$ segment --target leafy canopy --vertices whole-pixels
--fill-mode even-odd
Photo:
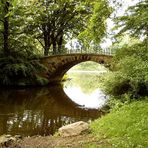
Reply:
[[[148,2],[147,0],[143,0],[141,1],[134,6],[129,7],[127,11],[126,15],[119,17],[114,20],[116,20],[117,26],[116,25],[115,29],[119,28],[120,30],[121,31],[117,34],[120,35],[126,32],[127,32],[131,35],[139,38],[143,37],[147,38],[148,36],[148,14],[147,16],[148,12]]]

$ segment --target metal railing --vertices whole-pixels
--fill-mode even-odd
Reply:
[[[97,50],[93,50],[87,49],[89,50],[83,49],[70,49],[64,48],[62,51],[54,53],[53,52],[49,52],[49,56],[52,55],[57,55],[72,54],[96,54],[109,55],[113,55],[116,54],[109,49],[101,50],[102,49]]]

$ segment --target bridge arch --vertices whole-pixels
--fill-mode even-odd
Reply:
[[[61,81],[61,80],[66,72],[71,68],[76,65],[80,63],[88,61],[92,61],[100,64],[104,64],[106,67],[109,64],[112,58],[112,56],[111,55],[95,54],[70,54],[66,55],[57,55],[53,56],[45,57],[41,59],[41,63],[43,63],[48,69],[47,78],[48,78],[50,82],[57,81]]]

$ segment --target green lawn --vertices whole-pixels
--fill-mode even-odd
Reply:
[[[122,107],[120,109],[111,111],[110,113],[97,120],[93,122],[92,122],[91,126],[92,134],[99,139],[103,139],[110,145],[106,146],[104,144],[104,148],[110,147],[125,148],[148,148],[148,100],[144,100],[142,101],[136,101]],[[89,146],[88,144],[88,147],[95,147],[95,145]]]

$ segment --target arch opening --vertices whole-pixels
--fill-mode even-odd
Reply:
[[[106,101],[107,101],[107,97],[99,87],[99,82],[102,74],[103,74],[107,72],[109,70],[102,65],[96,62],[88,61],[86,62],[82,62],[74,66],[67,71],[66,76],[67,76],[69,81],[64,82],[64,90],[65,92],[69,97],[71,99],[76,103],[86,108],[100,108],[105,105]]]
[[[104,65],[93,61],[85,61],[87,62],[82,62],[78,64],[75,65],[67,71],[67,73],[76,72],[84,72],[82,71],[87,72],[95,72],[98,73],[96,72],[100,73],[104,73],[108,71],[108,69],[104,66],[102,66]]]

